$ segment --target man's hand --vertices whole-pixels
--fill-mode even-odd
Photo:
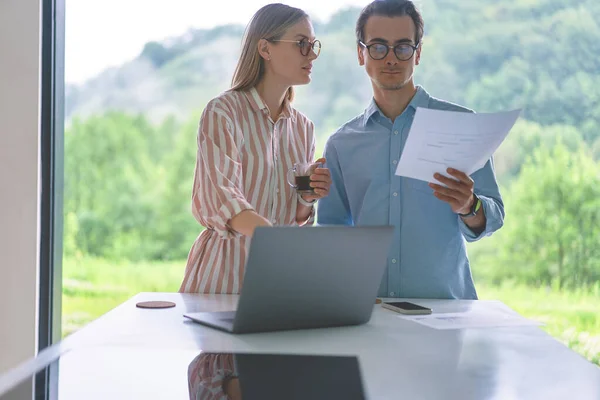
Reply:
[[[434,176],[435,179],[447,186],[447,187],[429,182],[429,186],[434,190],[434,195],[439,199],[446,202],[450,205],[453,212],[459,214],[468,214],[471,210],[474,200],[473,192],[474,182],[468,175],[463,172],[450,168],[448,168],[446,172],[457,179],[448,178],[441,174],[437,173]]]

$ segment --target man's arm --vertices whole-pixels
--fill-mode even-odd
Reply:
[[[504,205],[495,176],[492,159],[490,159],[483,168],[472,174],[471,177],[474,181],[474,192],[481,201],[481,206],[475,217],[459,217],[459,227],[465,238],[469,242],[477,241],[485,236],[489,236],[503,226],[505,214]],[[484,224],[479,224],[481,220]]]
[[[478,201],[473,197],[473,203],[471,207],[478,207],[474,215],[464,216],[460,216],[463,222],[471,231],[477,235],[485,230],[486,224],[486,216],[482,206],[483,202],[478,196]],[[479,202],[479,204],[476,203]]]
[[[428,185],[434,189],[434,195],[439,199],[446,202],[450,205],[452,212],[456,213],[459,220],[459,227],[467,241],[475,241],[486,235],[490,235],[503,225],[504,213],[504,207],[495,177],[491,159],[484,167],[470,176],[461,171],[450,168],[446,171],[454,178],[450,178],[438,173],[434,174],[434,178],[442,184],[431,183]],[[475,215],[470,215],[474,206],[478,209]],[[482,204],[478,208],[474,193]]]
[[[331,184],[328,196],[319,200],[317,212],[317,221],[319,225],[353,225],[352,217],[344,184],[343,176],[337,152],[331,138],[327,142],[325,148],[324,157],[326,161],[325,167],[329,169],[331,176]]]

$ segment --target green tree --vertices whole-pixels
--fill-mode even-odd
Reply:
[[[582,147],[571,153],[563,144],[559,143],[552,147],[542,146],[534,151],[525,163],[519,176],[505,195],[507,218],[504,228],[498,232],[495,242],[496,250],[487,252],[479,262],[488,264],[488,275],[497,281],[510,278],[536,285],[553,285],[572,288],[600,281],[600,165],[594,161],[587,150]]]
[[[160,67],[170,60],[174,54],[166,47],[160,43],[154,41],[146,43],[143,49],[141,56],[149,59],[155,67]]]
[[[156,192],[153,188],[156,167],[150,155],[151,144],[149,138],[154,137],[153,128],[141,116],[130,116],[115,112],[111,112],[101,117],[95,116],[83,121],[75,120],[65,134],[65,215],[75,214],[76,219],[70,221],[71,226],[76,227],[76,247],[84,253],[101,256],[111,255],[118,256],[126,255],[136,258],[143,257],[147,236],[150,235],[149,224],[153,219]]]
[[[521,119],[516,124],[498,150],[495,155],[495,168],[498,179],[503,185],[507,185],[517,177],[526,159],[533,154],[534,150],[541,146],[552,147],[558,143],[562,143],[569,151],[574,152],[585,144],[580,132],[575,127],[567,125],[555,125],[543,126],[537,123]]]
[[[161,173],[160,187],[161,194],[156,204],[157,227],[155,233],[157,246],[152,253],[152,258],[169,259],[185,259],[192,245],[194,240],[203,229],[191,214],[191,198],[197,149],[197,133],[199,117],[192,117],[187,124],[183,125],[176,136],[172,151],[168,154],[160,167]]]

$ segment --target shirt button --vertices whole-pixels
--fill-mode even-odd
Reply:
[[[393,262],[391,263],[395,263],[394,264],[398,261],[395,259],[390,260]]]
[[[395,191],[393,194],[394,197],[397,197],[398,195],[397,191],[396,193]]]
[[[277,193],[281,192],[280,191],[277,187],[276,192]]]
[[[388,294],[392,297],[396,296],[395,295],[395,292],[391,292]]]
[[[398,161],[397,160],[393,160],[392,162],[395,166],[396,165]]]
[[[396,129],[394,132],[395,136],[396,135],[399,133]]]
[[[274,219],[272,221],[273,224],[276,224],[277,221]]]

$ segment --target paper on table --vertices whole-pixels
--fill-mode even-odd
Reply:
[[[449,177],[446,169],[450,167],[464,172],[469,175],[483,167],[500,145],[514,125],[521,111],[520,109],[510,111],[494,113],[469,113],[428,109],[418,107],[395,174],[431,182],[438,183],[432,176],[437,172]]]
[[[515,313],[511,313],[498,311],[469,311],[471,312],[453,313],[442,313],[426,315],[400,315],[401,318],[413,321],[435,329],[455,329],[478,328],[507,327],[505,326],[539,326],[543,323],[525,318]]]

